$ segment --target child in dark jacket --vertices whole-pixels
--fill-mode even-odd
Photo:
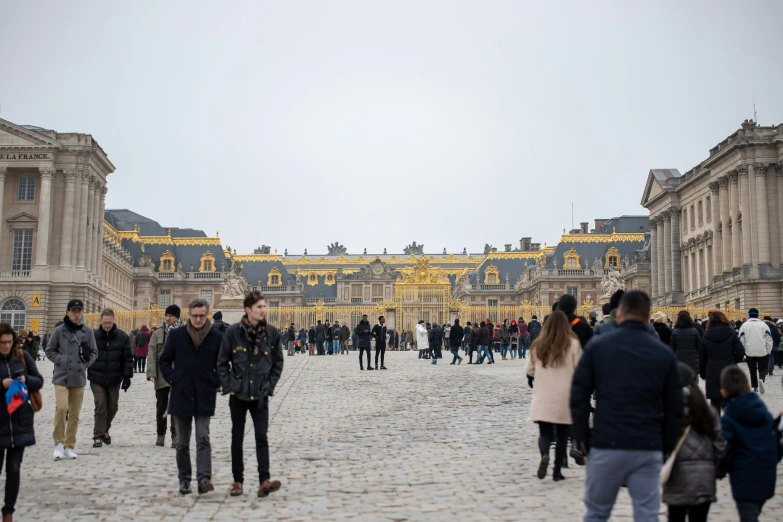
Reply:
[[[721,393],[727,402],[721,422],[724,437],[727,443],[726,453],[719,469],[719,477],[729,474],[732,492],[739,514],[741,522],[754,522],[758,520],[765,502],[774,496],[776,483],[776,468],[783,455],[779,432],[775,433],[772,416],[759,396],[751,391],[747,376],[737,365],[729,365],[721,372]]]

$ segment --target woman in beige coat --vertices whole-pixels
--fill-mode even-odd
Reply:
[[[549,453],[552,440],[556,438],[555,463],[553,469],[553,480],[558,481],[565,479],[561,472],[561,466],[566,457],[568,431],[572,422],[569,403],[571,382],[582,351],[579,340],[573,332],[566,315],[562,312],[556,310],[547,319],[540,334],[531,346],[531,356],[526,369],[530,387],[534,388],[529,420],[539,423],[539,448],[542,456],[537,475],[540,480],[546,476],[549,459]]]

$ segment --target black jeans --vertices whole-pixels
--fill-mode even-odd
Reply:
[[[170,391],[170,387],[167,387],[156,390],[156,410],[157,432],[157,436],[165,436],[167,428],[167,423],[166,412],[168,405]],[[171,433],[172,439],[176,438],[176,431],[175,424],[172,419],[171,426]]]
[[[570,425],[549,423],[545,422],[538,422],[539,426],[539,448],[542,456],[548,456],[552,440],[556,440],[555,458],[554,469],[558,473],[566,457],[568,438],[568,434]]]
[[[751,380],[751,386],[754,390],[758,388],[758,380],[764,381],[765,380],[768,364],[768,356],[761,357],[748,357],[746,358]],[[758,377],[756,376],[758,371]]]
[[[758,518],[762,511],[765,501],[760,501],[756,502],[750,501],[735,501],[740,518],[740,522],[758,522]]]
[[[708,519],[708,515],[711,504],[709,501],[705,503],[691,506],[668,506],[668,522],[685,522],[687,517],[688,522],[706,522]]]
[[[363,365],[362,358],[365,351],[366,351],[367,357],[367,367],[371,369],[371,348],[369,347],[359,347],[359,356],[360,368],[364,369],[363,368]]]
[[[229,403],[232,426],[231,453],[233,478],[235,482],[244,483],[244,475],[243,441],[244,437],[246,418],[248,411],[253,422],[259,478],[259,484],[270,478],[269,467],[269,448],[267,435],[269,420],[268,399],[251,401],[243,401],[232,395],[229,399]]]
[[[723,408],[723,399],[710,399],[710,404],[716,411],[719,417]]]
[[[144,373],[146,370],[146,357],[136,357],[135,360],[135,366],[138,373]]]
[[[379,354],[380,356],[380,366],[384,366],[384,359],[386,348],[385,346],[381,347],[376,346],[375,361],[375,367],[379,367],[378,363],[379,359]]]
[[[17,447],[13,448],[8,448],[0,449],[0,470],[2,469],[3,459],[6,463],[6,480],[4,506],[1,511],[3,515],[13,514],[20,487],[20,469],[24,451],[24,447]]]

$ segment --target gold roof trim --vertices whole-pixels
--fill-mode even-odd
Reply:
[[[575,243],[601,243],[624,242],[643,242],[645,239],[645,233],[613,233],[611,234],[562,234],[560,241],[562,242]]]
[[[492,252],[486,255],[484,259],[489,260],[518,259],[535,259],[542,253],[552,253],[556,249],[553,247],[545,247],[540,250],[520,252]]]
[[[141,236],[139,228],[137,224],[132,231],[118,231],[111,225],[104,220],[104,236],[111,241],[121,246],[121,241],[126,239],[136,243],[151,245],[197,246],[222,246],[221,242],[219,237],[172,237],[169,229],[168,236]]]

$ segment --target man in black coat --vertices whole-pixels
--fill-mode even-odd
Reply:
[[[362,357],[365,350],[367,354],[367,362],[368,370],[375,370],[371,365],[371,328],[366,314],[365,313],[355,330],[359,352],[360,370],[364,370],[363,366]]]
[[[386,348],[386,341],[387,329],[384,316],[380,316],[378,320],[378,324],[372,328],[372,335],[375,339],[375,347],[376,351],[375,358],[375,367],[382,371],[387,369],[384,364],[384,359]],[[379,354],[380,356],[380,367],[379,364]]]
[[[109,445],[112,441],[109,432],[114,418],[118,410],[120,385],[125,392],[130,386],[134,368],[134,358],[131,351],[130,339],[127,334],[116,326],[114,312],[110,309],[105,309],[101,314],[100,327],[93,331],[98,351],[98,357],[88,369],[87,375],[94,398],[94,422],[93,447],[98,448],[105,444]]]
[[[454,326],[451,327],[450,331],[449,340],[450,350],[454,357],[452,365],[456,363],[461,364],[462,359],[459,355],[459,349],[462,343],[464,335],[464,328],[459,324],[459,319],[455,319]]]
[[[315,328],[312,324],[308,331],[309,356],[313,356],[314,355],[316,332]]]
[[[176,457],[181,495],[191,493],[192,468],[189,449],[192,427],[195,422],[197,480],[199,495],[214,490],[211,480],[211,449],[209,435],[210,418],[215,414],[217,389],[219,385],[216,369],[218,355],[224,334],[212,326],[208,314],[210,305],[205,299],[197,298],[190,301],[188,321],[185,327],[171,330],[159,360],[159,367],[164,379],[171,385],[168,410],[176,427],[177,438]]]
[[[557,303],[557,308],[561,311],[566,314],[573,331],[578,338],[583,349],[593,335],[593,330],[587,321],[584,317],[575,315],[577,304],[576,298],[569,294],[564,294]]]
[[[324,355],[324,342],[326,338],[326,331],[325,326],[321,324],[321,320],[318,320],[315,330],[315,339],[317,346],[317,355]]]
[[[596,337],[587,344],[576,368],[572,382],[570,403],[575,441],[579,441],[584,454],[588,456],[584,502],[587,509],[585,520],[608,520],[620,487],[625,482],[634,504],[634,520],[657,520],[660,506],[660,472],[664,459],[675,447],[683,415],[683,395],[677,363],[671,349],[649,334],[647,328],[651,313],[651,299],[643,292],[634,290],[624,293],[617,314],[618,327],[614,330]],[[593,393],[597,395],[593,429],[588,428]]]
[[[230,490],[231,497],[243,495],[244,471],[243,448],[246,418],[249,411],[253,422],[259,478],[258,497],[264,497],[280,488],[281,484],[279,480],[270,480],[269,448],[267,435],[269,420],[268,400],[273,394],[283,369],[284,360],[280,335],[275,327],[266,323],[265,317],[266,305],[264,296],[259,291],[252,291],[244,299],[245,314],[240,323],[231,326],[223,337],[217,364],[217,370],[223,395],[229,394],[229,406],[231,414],[232,430],[231,448],[232,470],[234,482]]]

